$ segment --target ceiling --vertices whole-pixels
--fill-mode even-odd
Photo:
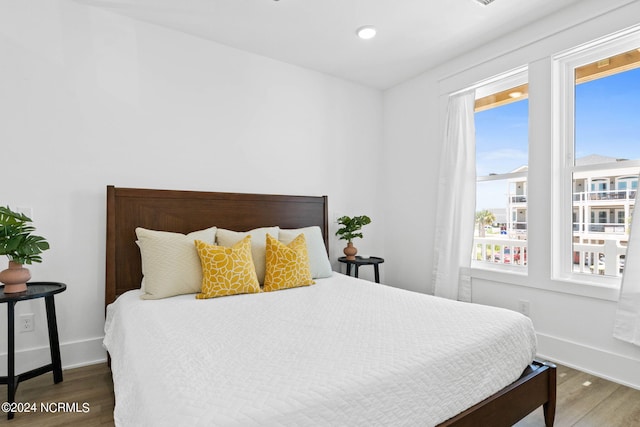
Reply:
[[[239,49],[318,71],[372,87],[384,89],[399,83],[441,63],[579,1],[575,0],[498,0],[487,6],[482,6],[475,0],[206,0],[78,0],[80,2],[212,40]],[[374,25],[379,32],[373,40],[360,40],[354,33],[362,25]]]

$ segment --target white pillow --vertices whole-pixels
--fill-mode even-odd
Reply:
[[[292,241],[300,234],[304,234],[307,245],[307,249],[311,273],[313,279],[330,277],[332,274],[332,268],[327,253],[323,237],[319,226],[315,226],[296,229],[280,229],[278,240],[283,244],[287,245]]]
[[[210,244],[214,243],[217,228],[213,227],[187,234],[150,230],[139,227],[135,229],[141,254],[142,268],[144,287],[144,293],[140,298],[145,299],[159,299],[184,294],[196,293],[200,292],[202,283],[202,270],[200,260],[194,244],[194,240],[201,240]]]
[[[216,233],[216,238],[217,244],[221,246],[230,247],[248,235],[251,235],[251,249],[253,262],[260,285],[264,284],[265,273],[266,269],[266,235],[269,234],[273,236],[277,236],[279,232],[279,227],[264,227],[251,230],[247,232],[240,232],[223,229],[218,229]]]

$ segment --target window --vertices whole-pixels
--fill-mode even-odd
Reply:
[[[640,109],[640,34],[630,33],[556,58],[556,81],[558,100],[555,129],[557,133],[557,142],[554,151],[559,172],[554,177],[554,236],[553,273],[556,278],[573,279],[618,287],[624,265],[630,220],[634,205],[640,166],[640,133],[637,129],[637,113]]]
[[[520,71],[477,89],[475,109],[477,182],[476,189],[476,225],[474,235],[474,248],[472,259],[474,267],[512,269],[526,272],[527,258],[527,190],[528,160],[528,88],[526,71]]]
[[[594,192],[599,192],[597,191],[603,192],[607,190],[608,190],[608,184],[609,184],[608,180],[604,179],[595,179],[591,181],[591,191]]]
[[[619,190],[625,190],[629,189],[633,190],[637,189],[638,179],[638,177],[630,177],[626,176],[628,177],[623,177],[617,178],[617,183],[616,183],[618,191]]]

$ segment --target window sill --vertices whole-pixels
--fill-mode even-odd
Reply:
[[[619,298],[619,284],[589,282],[589,280],[572,277],[550,280],[532,280],[526,271],[494,267],[495,268],[472,266],[471,271],[472,280],[477,279],[524,287],[585,297],[610,301],[617,302]]]
[[[617,302],[619,298],[620,284],[616,281],[614,285],[612,281],[597,281],[588,277],[581,278],[574,276],[563,278],[557,278],[550,282],[551,286],[546,289],[550,290],[593,298]]]
[[[528,277],[528,267],[522,267],[505,264],[497,264],[482,262],[472,262],[471,267],[472,277],[486,278],[482,276],[489,275],[495,277],[494,275],[500,276],[505,275],[507,276]]]

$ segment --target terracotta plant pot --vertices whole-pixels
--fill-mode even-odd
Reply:
[[[355,260],[355,256],[357,253],[357,248],[353,246],[353,242],[348,242],[346,247],[343,250],[347,260]]]
[[[4,294],[23,292],[27,290],[26,282],[31,279],[31,276],[29,270],[18,263],[13,261],[9,261],[9,268],[0,272],[0,282],[4,283]]]

